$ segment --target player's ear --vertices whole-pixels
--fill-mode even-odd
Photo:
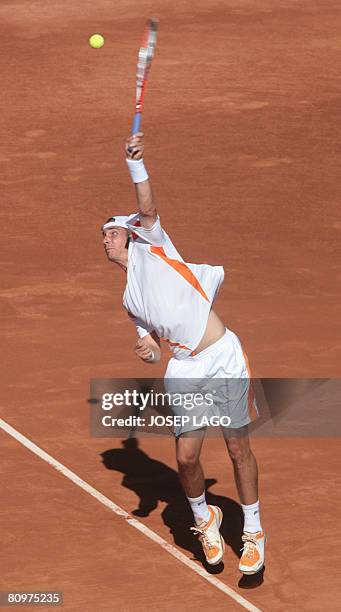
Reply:
[[[127,234],[127,238],[125,246],[125,248],[129,249],[128,248],[131,238],[131,233],[128,229]]]

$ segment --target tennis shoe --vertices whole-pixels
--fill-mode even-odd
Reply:
[[[213,565],[219,564],[222,559],[224,552],[225,544],[219,530],[223,517],[223,513],[219,507],[209,505],[208,507],[210,514],[210,518],[207,522],[203,522],[195,526],[190,528],[194,533],[198,535],[208,564]]]
[[[242,549],[242,554],[239,565],[239,570],[244,574],[254,574],[260,571],[264,565],[265,553],[265,546],[266,538],[264,532],[261,531],[254,533],[243,532],[242,541],[245,543]]]

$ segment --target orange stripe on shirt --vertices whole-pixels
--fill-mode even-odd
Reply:
[[[150,251],[161,258],[175,270],[201,294],[203,298],[209,302],[209,300],[205,292],[200,284],[198,280],[186,264],[177,260],[169,258],[165,253],[163,247],[159,247],[151,246]]]
[[[194,356],[194,351],[185,345],[183,345],[177,342],[175,342],[165,338],[161,338],[166,342],[172,347],[177,347],[181,349],[186,349],[184,350],[192,351],[191,354],[191,355],[193,354]]]

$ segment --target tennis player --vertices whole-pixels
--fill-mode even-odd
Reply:
[[[237,336],[225,326],[212,308],[224,275],[223,267],[185,263],[160,223],[150,182],[143,160],[144,136],[140,131],[127,139],[125,148],[127,165],[135,188],[139,213],[112,217],[102,226],[103,240],[107,257],[128,275],[123,300],[124,307],[135,324],[138,336],[134,353],[145,362],[156,363],[161,358],[160,338],[167,342],[172,353],[165,375],[165,387],[172,390],[175,381],[186,379],[190,389],[201,383],[201,389],[211,381],[223,383],[224,392],[220,397],[221,403],[210,408],[213,413],[230,417],[229,425],[222,429],[228,452],[233,464],[236,485],[244,514],[243,550],[238,569],[245,574],[256,574],[264,565],[265,536],[260,521],[257,463],[249,445],[248,425],[257,415],[257,407],[253,396],[246,357]],[[207,562],[213,566],[223,560],[224,544],[220,531],[222,511],[219,507],[207,505],[205,497],[204,476],[199,458],[206,428],[200,425],[202,418],[195,418],[189,424],[176,427],[176,453],[180,479],[194,516],[195,526],[191,529],[199,536]],[[196,412],[196,417],[206,415],[209,407],[205,405]]]

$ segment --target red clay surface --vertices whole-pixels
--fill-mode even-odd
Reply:
[[[160,19],[159,43],[148,89],[143,124],[147,140],[146,158],[164,226],[187,261],[222,264],[228,274],[216,307],[226,324],[240,335],[256,377],[339,377],[341,372],[339,310],[340,296],[337,251],[341,226],[339,214],[341,10],[337,1],[248,0],[219,2],[180,2],[123,2],[9,1],[2,0],[0,14],[3,64],[0,161],[2,252],[1,324],[5,342],[1,416],[129,512],[138,506],[137,492],[122,484],[122,472],[104,467],[100,454],[120,445],[120,441],[90,439],[87,397],[90,378],[162,376],[168,356],[166,348],[161,366],[146,367],[133,356],[134,328],[120,305],[125,276],[106,262],[98,227],[110,214],[135,211],[134,195],[123,160],[122,143],[130,128],[137,46],[145,17],[155,13]],[[12,440],[2,433],[2,484],[6,493],[2,522],[4,539],[1,589],[64,589],[67,612],[113,610],[188,610],[207,605],[212,610],[239,609],[232,602]],[[265,582],[258,590],[241,593],[264,611],[282,611],[335,609],[340,588],[334,540],[338,439],[254,439],[254,446],[260,466],[264,524],[270,537]],[[209,490],[216,495],[237,499],[222,441],[207,440],[202,458],[207,477],[218,480]],[[140,447],[150,457],[175,470],[173,441],[145,440]],[[166,500],[144,521],[173,544]],[[221,580],[238,590],[237,558],[228,547]],[[108,41],[98,52],[87,46],[88,35],[100,30]],[[174,542],[191,557],[180,538]]]

